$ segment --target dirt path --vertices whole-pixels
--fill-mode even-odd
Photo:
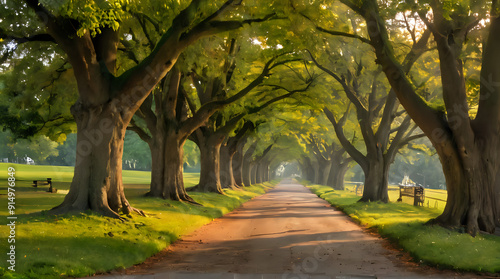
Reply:
[[[440,271],[426,267],[420,267],[403,260],[406,256],[395,250],[385,248],[386,242],[366,232],[342,213],[333,209],[328,203],[317,197],[302,185],[294,184],[288,179],[266,194],[250,201],[237,210],[203,227],[170,246],[167,250],[139,265],[126,270],[99,277],[104,278],[265,278],[293,279],[318,278],[475,278],[470,274],[459,274],[449,271]]]

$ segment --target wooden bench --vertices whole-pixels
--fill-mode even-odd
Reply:
[[[397,201],[402,203],[402,197],[404,196],[413,197],[414,199],[414,206],[423,206],[425,198],[425,189],[421,186],[415,186],[399,185],[400,193],[399,197]]]
[[[57,193],[57,189],[53,188],[51,178],[47,178],[46,181],[33,180],[33,182],[32,186],[36,188],[38,187],[40,181],[44,185],[49,185],[49,188],[47,192],[53,193]]]

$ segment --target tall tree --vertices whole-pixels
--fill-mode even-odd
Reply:
[[[172,68],[182,51],[201,38],[222,32],[240,28],[243,24],[257,21],[250,19],[238,21],[233,19],[223,20],[234,1],[229,0],[221,4],[200,0],[194,0],[187,5],[176,15],[172,15],[170,25],[162,34],[154,49],[142,58],[138,65],[118,71],[117,66],[118,50],[122,36],[127,36],[120,27],[120,23],[127,15],[127,10],[136,6],[120,2],[52,2],[42,3],[36,0],[26,0],[21,4],[9,1],[3,9],[3,13],[15,14],[12,21],[4,23],[30,27],[23,29],[27,34],[6,34],[7,30],[2,29],[3,44],[20,44],[43,40],[54,43],[60,51],[64,53],[73,70],[78,90],[78,99],[71,109],[77,125],[77,156],[74,175],[70,190],[62,204],[50,211],[56,214],[90,209],[106,216],[120,218],[119,211],[127,214],[133,211],[144,214],[131,206],[125,197],[121,175],[123,143],[126,128],[134,114],[151,91]]]
[[[497,35],[500,29],[500,20],[495,0],[489,11],[485,3],[468,1],[454,3],[446,1],[430,0],[428,8],[415,5],[401,8],[412,13],[418,12],[422,21],[433,34],[440,60],[442,92],[444,106],[437,108],[431,106],[420,97],[411,79],[407,76],[402,64],[395,56],[393,44],[390,39],[386,22],[376,1],[370,0],[355,3],[347,0],[342,0],[345,4],[362,17],[367,22],[369,42],[373,48],[387,78],[402,104],[413,119],[430,139],[440,158],[445,176],[448,192],[448,199],[444,212],[435,219],[436,223],[449,227],[465,226],[468,233],[475,235],[479,230],[494,232],[495,226],[500,224],[498,200],[499,196],[497,188],[496,178],[498,173],[498,133],[500,90],[496,82],[500,77],[500,56],[497,51],[500,45],[500,39]],[[470,34],[480,21],[480,17],[489,14],[489,36],[484,39],[484,49],[482,55],[481,80],[479,94],[479,103],[475,117],[470,110],[468,102],[468,92],[464,69],[464,46],[468,43],[475,43],[474,37]]]

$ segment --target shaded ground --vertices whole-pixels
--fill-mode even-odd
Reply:
[[[480,278],[473,274],[462,274],[449,271],[442,271],[408,262],[405,254],[389,247],[385,241],[365,231],[342,213],[333,209],[329,204],[316,196],[303,186],[286,180],[266,194],[246,203],[240,208],[186,236],[159,254],[149,259],[143,264],[104,276],[98,276],[104,278],[278,278],[283,279],[304,278]]]

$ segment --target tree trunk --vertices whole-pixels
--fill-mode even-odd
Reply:
[[[368,170],[364,171],[365,173],[365,178],[363,196],[359,201],[362,202],[381,201],[387,204],[388,200],[388,177],[389,165],[384,162],[383,156],[379,154],[381,156],[374,156],[366,155],[369,162]]]
[[[187,201],[196,204],[193,199],[189,197],[184,186],[183,177],[183,148],[185,141],[177,133],[173,133],[167,137],[165,142],[166,146],[164,156],[165,163],[163,188],[161,197],[179,201]]]
[[[256,184],[257,182],[257,180],[258,166],[256,162],[252,162],[251,164],[250,162],[250,185]]]
[[[329,161],[325,161],[325,164],[319,167],[322,169],[321,183],[319,184],[323,185],[327,185],[329,176],[330,174],[332,164],[331,160],[327,160]]]
[[[224,188],[237,189],[233,173],[233,160],[234,152],[232,155],[231,153],[228,147],[229,146],[224,145],[220,147],[220,182],[222,187]]]
[[[120,110],[115,103],[111,102],[101,106],[89,108],[78,102],[71,109],[77,123],[77,152],[74,175],[69,192],[64,199],[63,203],[51,210],[54,214],[61,214],[69,212],[82,212],[89,209],[109,217],[121,218],[118,213],[128,214],[132,211],[143,213],[131,207],[125,196],[122,180],[122,158],[125,132],[128,122],[122,119]]]
[[[243,179],[243,163],[242,148],[241,150],[237,149],[239,150],[234,154],[232,162],[232,168],[235,186],[241,187],[244,186]]]
[[[380,201],[385,203],[389,201],[388,187],[389,183],[389,167],[392,161],[391,158],[386,158],[382,152],[381,148],[377,148],[377,153],[375,154],[371,153],[366,155],[366,158],[368,162],[368,168],[363,170],[365,174],[365,183],[363,193],[363,197],[358,201],[362,202]]]
[[[344,178],[346,173],[348,169],[349,163],[338,163],[340,162],[334,160],[332,163],[328,179],[327,185],[332,187],[333,189],[338,190],[345,190],[344,182]]]
[[[269,178],[270,176],[270,171],[269,162],[266,160],[263,164],[263,182],[267,182],[271,179]]]
[[[312,183],[314,183],[315,179],[315,173],[314,168],[309,157],[305,156],[304,158],[303,156],[304,161],[304,165],[305,169],[303,170],[305,174],[305,179]]]
[[[242,177],[244,186],[250,186],[252,183],[252,164],[244,161],[243,169],[242,173]]]
[[[220,194],[223,194],[220,179],[220,143],[213,139],[216,137],[208,137],[204,142],[200,143],[200,160],[201,164],[199,184],[193,188],[193,190],[205,192],[212,192]]]
[[[250,146],[245,152],[243,156],[243,161],[242,174],[243,182],[244,186],[249,186],[256,180],[252,180],[254,179],[253,172],[253,162],[252,158],[257,146],[257,142],[253,142]]]
[[[320,167],[317,161],[313,160],[315,161],[312,161],[313,170],[314,174],[314,183],[317,184],[321,184],[323,176],[323,168]]]
[[[495,167],[498,141],[497,137],[490,137],[487,139],[476,139],[475,148],[468,156],[468,162],[463,162],[455,149],[454,152],[445,152],[442,148],[439,153],[447,185],[448,199],[443,213],[435,219],[432,223],[436,222],[447,227],[452,227],[465,226],[468,232],[475,236],[480,229],[489,233],[493,233],[500,222],[496,210],[498,206],[495,193],[495,179],[499,170]],[[469,188],[471,191],[464,191]],[[470,167],[466,169],[465,166]]]
[[[165,134],[158,133],[154,135],[149,143],[149,147],[151,152],[152,165],[151,170],[151,179],[150,190],[147,194],[148,196],[157,197],[163,197],[163,190],[165,169],[165,165],[166,161],[164,155],[165,157]]]
[[[263,180],[265,180],[262,182],[266,182],[270,181],[270,169],[269,164],[271,164],[267,161],[266,160],[264,167],[263,172],[264,170],[264,176]]]
[[[255,180],[257,184],[259,184],[263,182],[264,176],[264,167],[263,165],[260,161],[256,163],[256,180]]]

